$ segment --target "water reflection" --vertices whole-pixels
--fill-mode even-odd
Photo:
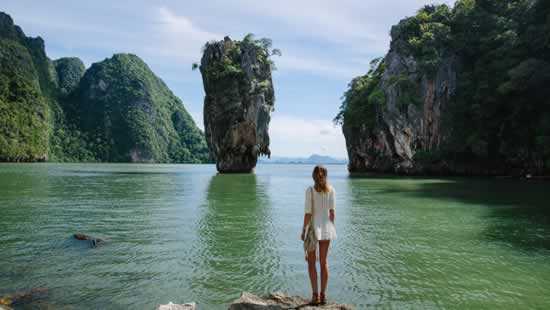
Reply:
[[[205,303],[216,304],[227,303],[237,298],[242,291],[252,291],[256,293],[267,293],[272,286],[272,276],[277,272],[279,261],[271,241],[273,237],[270,232],[270,201],[266,193],[266,189],[262,183],[258,182],[256,175],[237,174],[229,175],[218,174],[212,177],[208,187],[207,198],[198,230],[199,238],[199,249],[192,282],[193,288]]]

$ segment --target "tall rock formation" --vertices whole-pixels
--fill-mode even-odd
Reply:
[[[269,58],[276,50],[270,51],[271,43],[268,39],[253,40],[248,36],[242,41],[234,41],[226,36],[223,41],[206,43],[200,66],[205,93],[204,106],[204,123],[206,139],[211,155],[216,162],[217,169],[221,172],[251,172],[256,165],[258,156],[263,155],[270,156],[268,127],[271,113],[274,109],[274,92],[271,74],[272,64]]]
[[[351,82],[336,120],[342,123],[349,159],[349,171],[354,172],[378,172],[408,174],[505,175],[550,174],[550,88],[546,87],[550,81],[550,47],[547,34],[550,29],[550,6],[546,0],[536,0],[500,1],[494,0],[480,1],[458,0],[453,8],[443,5],[426,5],[415,15],[404,19],[392,27],[390,49],[384,58],[374,61],[369,72]]]
[[[440,51],[444,56],[440,63],[429,73],[421,69],[417,60],[411,55],[404,52],[401,46],[403,42],[394,29],[392,33],[392,40],[389,52],[381,62],[381,70],[377,87],[383,91],[384,104],[375,107],[373,112],[377,114],[373,125],[364,123],[358,126],[352,123],[344,123],[343,130],[346,140],[346,145],[349,157],[349,168],[351,172],[367,171],[390,172],[410,174],[419,172],[423,169],[415,159],[415,155],[419,152],[433,152],[439,150],[448,132],[442,125],[442,116],[446,111],[450,100],[456,89],[456,72],[457,64],[456,57],[449,51]]]

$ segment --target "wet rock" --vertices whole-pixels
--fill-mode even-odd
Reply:
[[[46,298],[48,293],[48,289],[44,288],[34,288],[27,292],[19,292],[9,295],[4,296],[0,296],[0,310],[11,309],[10,307],[14,307],[23,305],[42,299]]]
[[[272,310],[287,309],[299,309],[310,310],[315,309],[338,310],[345,310],[354,309],[352,306],[340,304],[330,303],[323,305],[309,305],[307,299],[299,296],[288,296],[286,293],[278,292],[273,293],[265,297],[260,297],[247,292],[243,292],[240,298],[229,306],[228,310],[257,310],[268,309]]]
[[[88,235],[76,233],[76,234],[73,235],[74,238],[78,240],[86,240],[90,242],[93,247],[97,246],[100,242],[101,243],[105,241],[102,239],[93,237]]]
[[[256,165],[258,156],[264,155],[270,156],[268,127],[275,100],[271,72],[270,50],[256,40],[245,39],[241,41],[235,41],[226,36],[223,41],[210,42],[205,45],[200,67],[205,92],[204,107],[204,120],[205,134],[210,153],[215,161],[219,172],[252,172]]]
[[[191,303],[179,304],[175,304],[171,302],[168,302],[170,303],[164,305],[160,305],[157,310],[195,310],[196,306],[197,305],[193,302]]]

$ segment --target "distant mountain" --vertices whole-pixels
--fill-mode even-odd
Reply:
[[[258,163],[261,164],[347,164],[349,160],[345,159],[341,159],[315,154],[314,154],[307,158],[295,157],[284,157],[272,156],[270,159],[266,158],[259,158]]]
[[[52,61],[46,56],[43,39],[27,37],[19,26],[15,25],[11,17],[0,11],[0,161],[70,161],[200,163],[209,161],[207,145],[202,132],[196,125],[182,103],[140,58],[131,54],[116,54],[110,58],[94,64],[87,70],[80,59],[72,57]]]

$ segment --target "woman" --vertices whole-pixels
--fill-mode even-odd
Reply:
[[[307,255],[308,269],[313,295],[311,303],[326,304],[326,290],[328,278],[328,268],[327,257],[330,240],[336,239],[336,232],[334,224],[335,192],[332,186],[327,183],[328,170],[324,167],[319,165],[314,168],[312,175],[314,182],[314,186],[310,186],[306,191],[305,202],[305,209],[304,222],[301,237],[303,241],[306,237],[306,228],[310,225],[313,229],[315,240],[318,240],[318,244],[320,260],[321,278],[321,292],[319,297],[318,291],[316,261],[316,248],[307,250]]]

